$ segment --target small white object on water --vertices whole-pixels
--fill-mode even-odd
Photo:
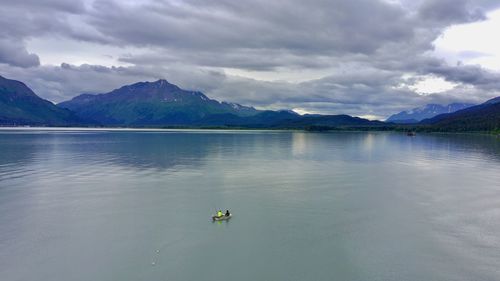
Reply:
[[[152,262],[151,265],[153,266],[157,263],[154,262]]]
[[[158,253],[161,251],[159,249],[155,251]]]

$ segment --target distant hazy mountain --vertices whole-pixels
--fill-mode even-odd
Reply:
[[[424,119],[431,118],[440,114],[449,113],[464,109],[468,107],[473,106],[473,104],[463,103],[453,103],[445,106],[437,104],[429,104],[425,106],[402,112],[392,115],[385,121],[390,122],[404,124],[418,123],[420,121]]]
[[[430,125],[435,129],[445,131],[485,131],[500,130],[500,97],[496,97],[496,98],[489,100],[484,103],[451,113],[438,115],[432,118],[421,121],[419,124]]]
[[[50,102],[39,97],[28,87],[23,83],[19,81],[7,79],[0,75],[0,125],[48,125],[55,126],[74,125],[81,122],[73,113],[68,110],[60,108]]]
[[[146,126],[153,125],[185,125],[202,124],[203,120],[215,115],[229,115],[239,117],[253,116],[260,112],[256,109],[233,103],[219,102],[209,98],[200,92],[184,90],[164,80],[159,80],[155,82],[141,82],[119,88],[108,93],[95,95],[87,94],[80,95],[69,101],[63,102],[57,106],[74,111],[79,117],[106,125]]]

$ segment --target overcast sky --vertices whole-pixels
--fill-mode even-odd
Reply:
[[[264,109],[293,109],[302,113],[346,114],[382,119],[393,113],[429,103],[471,102],[478,103],[500,95],[500,0],[327,0],[312,1],[294,0],[166,0],[162,1],[100,0],[0,0],[0,75],[25,82],[40,96],[54,102],[66,100],[82,93],[103,93],[126,84],[163,78],[186,89],[202,91],[212,98],[249,105]]]

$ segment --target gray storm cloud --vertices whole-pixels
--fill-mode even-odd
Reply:
[[[127,83],[164,78],[185,88],[204,91],[213,98],[237,102],[264,108],[301,108],[313,112],[385,116],[399,110],[431,102],[468,101],[478,102],[500,91],[499,75],[479,66],[449,65],[442,60],[428,55],[433,49],[433,42],[450,25],[485,20],[487,12],[499,7],[498,1],[438,0],[405,1],[343,0],[323,1],[276,0],[232,1],[228,0],[210,1],[195,0],[173,1],[54,0],[46,1],[22,0],[14,1],[0,0],[0,25],[8,28],[0,28],[0,74],[9,78],[23,80],[43,97],[58,102],[84,92],[93,93],[106,92]],[[43,40],[50,48],[68,51],[65,41],[82,42],[116,49],[117,62],[126,66],[76,65],[66,63],[55,65],[39,64],[45,58],[26,43],[34,39]],[[408,75],[432,75],[459,84],[455,89],[438,94],[421,95],[403,85],[415,82]],[[302,71],[314,72],[316,77],[293,82],[279,81],[280,73],[301,73]],[[252,74],[266,73],[270,76],[264,81],[254,77],[237,76],[241,71]],[[75,50],[75,54],[85,61],[85,50]]]
[[[14,42],[10,40],[0,39],[0,63],[5,63],[14,66],[26,68],[24,67],[31,67],[40,65],[39,57],[35,54],[28,52],[22,42]]]

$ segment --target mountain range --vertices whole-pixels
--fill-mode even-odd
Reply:
[[[254,108],[234,103],[222,102],[209,98],[201,92],[184,90],[173,84],[163,79],[153,82],[141,82],[121,87],[108,93],[98,94],[82,94],[68,101],[62,102],[56,105],[39,97],[22,82],[1,77],[0,84],[0,125],[72,126],[149,127],[222,127],[261,128],[307,128],[317,126],[339,127],[372,126],[380,126],[384,123],[345,115],[307,115],[303,116],[289,110],[272,111],[268,110],[258,110]]]
[[[422,107],[415,108],[411,110],[399,112],[399,113],[392,115],[385,122],[389,122],[401,124],[412,124],[417,123],[425,119],[431,118],[438,115],[446,113],[450,113],[467,108],[468,107],[474,106],[474,104],[464,103],[452,103],[444,106],[437,104],[429,104]]]
[[[141,82],[125,86],[107,93],[92,95],[86,94],[78,96],[68,101],[57,104],[61,107],[75,112],[78,117],[107,126],[172,126],[221,127],[266,128],[304,128],[310,126],[355,126],[380,125],[384,123],[344,115],[322,116],[302,116],[292,111],[286,110],[277,111],[265,110],[260,110],[234,103],[220,102],[209,98],[200,92],[184,90],[162,79],[154,82]]]
[[[57,105],[39,97],[23,83],[15,80],[10,80],[0,76],[0,125],[75,126],[138,127],[198,127],[209,128],[213,127],[234,128],[267,128],[321,130],[342,129],[392,129],[405,128],[410,125],[389,123],[364,119],[347,115],[301,115],[289,110],[274,111],[268,110],[260,110],[234,103],[222,102],[212,99],[200,92],[184,90],[163,79],[153,82],[141,82],[121,87],[110,92],[99,94],[83,94]],[[477,106],[466,104],[451,104],[447,106],[431,105],[391,116],[387,121],[397,122],[409,120],[414,123],[427,116],[431,117],[410,126],[437,131],[491,131],[500,129],[500,96]],[[451,113],[435,115],[442,111]]]

